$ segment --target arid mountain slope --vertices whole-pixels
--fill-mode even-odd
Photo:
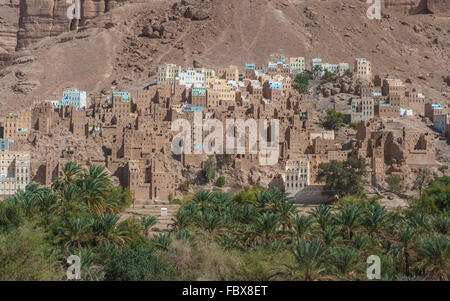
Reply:
[[[437,101],[448,101],[449,88],[443,79],[449,75],[450,41],[449,37],[450,25],[449,13],[407,15],[400,9],[385,10],[382,20],[369,20],[366,15],[368,6],[365,1],[355,0],[342,1],[338,0],[321,1],[309,0],[209,0],[146,0],[135,1],[129,0],[123,5],[91,19],[76,30],[44,38],[20,51],[0,57],[0,65],[7,66],[0,70],[0,87],[2,110],[11,110],[37,99],[58,99],[63,89],[73,87],[86,90],[92,95],[102,91],[106,93],[114,89],[127,89],[139,87],[153,80],[155,68],[159,64],[171,62],[185,66],[200,65],[215,67],[236,64],[240,66],[247,62],[264,63],[272,53],[282,52],[289,56],[304,56],[308,63],[312,57],[320,57],[329,63],[346,62],[353,64],[354,57],[365,57],[373,62],[375,73],[409,79],[412,83],[423,87],[424,93]],[[435,0],[433,4],[445,6],[447,2]]]
[[[0,0],[0,54],[5,53],[12,52],[15,50],[17,43],[17,33],[19,29],[19,0]]]
[[[35,42],[47,37],[56,36],[62,33],[76,30],[81,26],[85,25],[92,19],[103,14],[116,6],[119,1],[115,0],[80,0],[80,10],[76,12],[80,15],[80,19],[70,19],[67,17],[69,7],[73,7],[71,3],[65,0],[20,0],[20,27],[17,36],[17,49],[23,49]]]

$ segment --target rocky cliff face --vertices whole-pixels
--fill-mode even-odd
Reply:
[[[103,14],[118,3],[124,1],[110,0],[81,0],[80,20],[75,19],[71,20],[67,17],[67,12],[70,5],[66,0],[20,0],[20,11],[19,30],[17,36],[17,49],[20,50],[43,38],[48,37],[55,36],[65,32],[75,30],[80,26],[84,25],[89,20]]]
[[[68,31],[75,30],[80,26],[84,26],[88,20],[92,19],[102,14],[118,4],[126,1],[141,2],[145,2],[145,0],[81,0],[81,20],[76,20],[70,21],[67,17],[67,9],[69,5],[66,0],[0,0],[0,53],[11,52],[16,48],[20,50],[46,37],[55,36]],[[448,13],[450,10],[450,1],[446,0],[414,0],[409,2],[406,5],[392,0],[384,0],[383,12],[388,14],[391,12],[401,12],[413,14],[420,13]]]
[[[388,13],[393,11],[400,12],[404,12],[410,14],[433,13],[435,14],[440,13],[446,13],[450,12],[450,1],[446,0],[413,0],[407,1],[387,0],[383,0],[383,12]]]
[[[430,12],[435,13],[446,13],[450,12],[450,1],[446,0],[427,0],[427,7]]]
[[[19,15],[19,0],[0,0],[0,54],[5,53],[12,52],[16,48],[17,40],[18,25]]]

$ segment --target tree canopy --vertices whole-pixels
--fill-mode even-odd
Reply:
[[[361,195],[363,192],[363,185],[365,182],[364,178],[367,174],[365,162],[354,158],[350,158],[344,162],[338,161],[331,161],[328,163],[320,163],[317,178],[318,182],[325,182],[324,193],[330,196],[340,198],[347,195]]]
[[[308,92],[309,88],[309,83],[310,77],[308,74],[304,73],[299,73],[301,74],[297,74],[294,80],[293,87],[296,90],[301,94],[304,94]]]
[[[338,131],[340,127],[344,125],[343,120],[343,114],[332,109],[331,110],[327,110],[325,119],[321,121],[325,129]]]

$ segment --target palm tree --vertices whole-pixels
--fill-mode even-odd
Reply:
[[[311,241],[309,241],[304,238],[298,238],[293,251],[292,251],[295,258],[297,264],[297,268],[303,273],[304,280],[309,281],[313,280],[325,270],[324,263],[324,256],[326,249],[318,239],[314,239]]]
[[[81,279],[89,281],[98,281],[100,277],[100,273],[103,268],[102,266],[94,263],[95,255],[92,248],[81,248],[83,249],[73,250],[69,253],[79,256],[81,265],[81,269],[80,273]]]
[[[331,207],[327,205],[321,204],[320,206],[315,208],[312,212],[312,215],[323,230],[327,227],[327,226],[332,220],[332,218]]]
[[[272,199],[271,190],[266,189],[259,192],[260,193],[255,193],[255,203],[259,209],[265,208],[265,207],[269,205],[269,204]]]
[[[167,251],[172,241],[170,233],[160,233],[155,237],[154,236],[153,241],[155,245],[159,248]]]
[[[435,230],[436,231],[441,234],[446,234],[449,232],[450,228],[450,219],[448,216],[444,215],[437,215],[433,220],[433,226]]]
[[[450,240],[448,236],[440,234],[433,236],[425,235],[419,242],[417,249],[419,255],[423,258],[423,262],[425,266],[425,270],[432,274],[437,274],[440,281],[448,281],[448,271],[450,259]]]
[[[337,238],[340,232],[337,226],[333,225],[328,225],[322,232],[323,241],[324,241],[327,246],[331,246]]]
[[[201,218],[201,223],[204,229],[205,229],[208,231],[212,232],[219,228],[222,224],[222,220],[219,215],[214,212],[210,213],[208,213],[204,214],[202,220]]]
[[[64,177],[59,178],[55,179],[53,184],[52,185],[52,189],[56,191],[57,190],[63,190],[66,185],[70,184],[74,184],[79,180],[82,175],[82,167],[77,164],[78,163],[73,162],[69,162],[64,165],[63,169]]]
[[[194,196],[193,201],[200,206],[200,210],[204,213],[211,204],[211,202],[214,197],[214,193],[213,193],[208,190],[204,190],[197,192]]]
[[[417,212],[419,213],[415,213],[407,219],[407,222],[419,232],[422,233],[432,230],[431,229],[430,221],[426,213],[421,212]]]
[[[283,231],[285,231],[290,227],[292,220],[291,221],[292,215],[296,213],[296,209],[294,201],[289,197],[288,197],[287,193],[281,191],[277,189],[274,191],[278,198],[276,203],[275,204],[276,212],[280,214],[281,224]]]
[[[266,241],[270,241],[271,238],[276,231],[278,227],[280,222],[280,218],[279,214],[271,213],[263,213],[262,215],[258,217],[254,226],[255,231],[257,235],[260,235],[265,238]]]
[[[304,236],[306,232],[307,232],[311,229],[314,222],[313,217],[309,215],[305,216],[301,216],[297,214],[293,219],[293,225],[296,232],[300,237]]]
[[[24,212],[27,217],[31,217],[35,213],[41,209],[42,200],[39,196],[46,193],[47,188],[42,188],[36,183],[31,183],[26,186],[25,191],[20,190],[14,195],[7,200],[11,205],[15,205],[21,207],[24,211]]]
[[[355,205],[344,205],[340,212],[340,213],[335,216],[337,223],[341,225],[344,231],[344,238],[352,240],[353,230],[355,227],[356,229],[357,224],[360,214],[360,207]]]
[[[405,222],[397,232],[397,234],[400,245],[400,250],[405,261],[405,272],[406,276],[410,277],[410,264],[409,260],[410,254],[410,245],[413,243],[416,232],[414,228]]]
[[[242,223],[246,223],[246,224],[250,223],[256,219],[257,215],[257,209],[254,205],[250,203],[251,204],[244,204],[239,208],[234,208],[230,206],[230,209],[235,209],[230,211],[235,212],[236,220]]]
[[[64,247],[72,246],[76,246],[77,248],[81,248],[81,244],[90,241],[92,237],[91,232],[91,228],[93,223],[92,219],[88,217],[80,218],[72,218],[70,217],[57,228],[59,233],[56,237],[56,242],[64,242]]]
[[[365,211],[363,217],[363,223],[364,227],[368,230],[369,233],[372,237],[372,234],[380,230],[382,227],[386,219],[386,216],[387,212],[384,207],[382,207],[378,204],[371,204]]]
[[[111,188],[111,182],[110,178],[107,174],[104,166],[91,165],[88,171],[84,173],[84,178],[89,178],[97,182],[97,185],[107,188]]]
[[[356,249],[361,250],[365,248],[369,243],[370,242],[370,238],[367,233],[363,232],[355,232],[352,238],[352,242]]]
[[[58,215],[63,215],[63,211],[64,213],[70,206],[71,205],[77,202],[81,202],[82,200],[82,193],[79,187],[73,184],[68,184],[63,187],[63,189],[61,186],[62,191],[59,192],[60,198],[58,202],[54,204],[51,208],[53,214]]]
[[[173,217],[172,219],[173,223],[171,225],[175,230],[179,230],[183,229],[188,226],[192,223],[194,213],[185,207],[177,212],[175,219]]]
[[[90,211],[94,212],[99,215],[100,215],[108,211],[108,205],[106,199],[106,194],[108,190],[95,180],[91,178],[85,178],[81,184],[82,198],[85,203],[88,207]]]
[[[141,223],[143,227],[144,233],[147,234],[148,234],[148,230],[152,227],[156,225],[158,221],[156,217],[154,216],[144,216],[142,217],[141,218]]]
[[[354,269],[358,262],[358,260],[357,253],[351,248],[347,248],[343,249],[337,248],[339,249],[332,249],[330,256],[332,265],[336,268],[338,272],[346,276]]]
[[[99,242],[104,241],[111,243],[115,243],[123,246],[127,240],[130,240],[130,234],[126,228],[125,224],[123,222],[119,222],[119,216],[110,214],[102,214],[99,220],[96,220],[94,224],[94,230],[96,233],[96,237]]]

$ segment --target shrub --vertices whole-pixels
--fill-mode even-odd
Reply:
[[[321,121],[322,124],[325,129],[329,130],[333,130],[337,131],[343,125],[344,125],[343,121],[343,117],[342,113],[336,111],[332,109],[333,110],[327,110],[325,119]]]
[[[217,180],[216,182],[216,186],[221,187],[223,187],[226,183],[225,178],[224,176],[220,176]]]
[[[39,281],[62,280],[64,276],[62,269],[57,267],[54,263],[56,259],[52,254],[48,254],[47,251],[50,247],[45,240],[43,228],[33,229],[32,225],[28,224],[13,230],[7,234],[0,235],[0,281]]]
[[[162,259],[154,255],[154,251],[145,245],[140,245],[135,248],[128,247],[119,249],[115,251],[108,263],[105,266],[105,280],[114,281],[138,281],[161,280],[174,280],[177,274],[174,268],[170,265],[162,261]]]
[[[450,211],[450,176],[444,176],[442,177],[436,177],[424,190],[422,194],[418,199],[413,202],[413,207],[416,211],[427,212]]]
[[[14,228],[17,228],[19,225],[23,223],[24,219],[23,213],[19,206],[14,206],[10,204],[7,202],[0,202],[0,233],[3,232],[7,232]]]
[[[180,185],[180,190],[184,192],[188,192],[189,190],[190,185],[190,181],[187,180],[185,181],[181,184]]]
[[[304,73],[296,75],[296,76],[294,80],[293,88],[299,92],[301,94],[307,93],[309,88],[309,82],[310,76],[307,74],[302,74]]]
[[[387,184],[388,183],[390,190],[397,193],[402,192],[404,189],[403,179],[398,175],[390,175],[386,180]]]
[[[211,182],[215,177],[215,167],[214,163],[210,160],[207,160],[204,165],[203,170],[202,168],[201,173],[202,179],[204,184],[207,184]]]
[[[448,170],[448,166],[447,165],[443,165],[441,166],[437,169],[441,172],[445,172],[444,171]]]

